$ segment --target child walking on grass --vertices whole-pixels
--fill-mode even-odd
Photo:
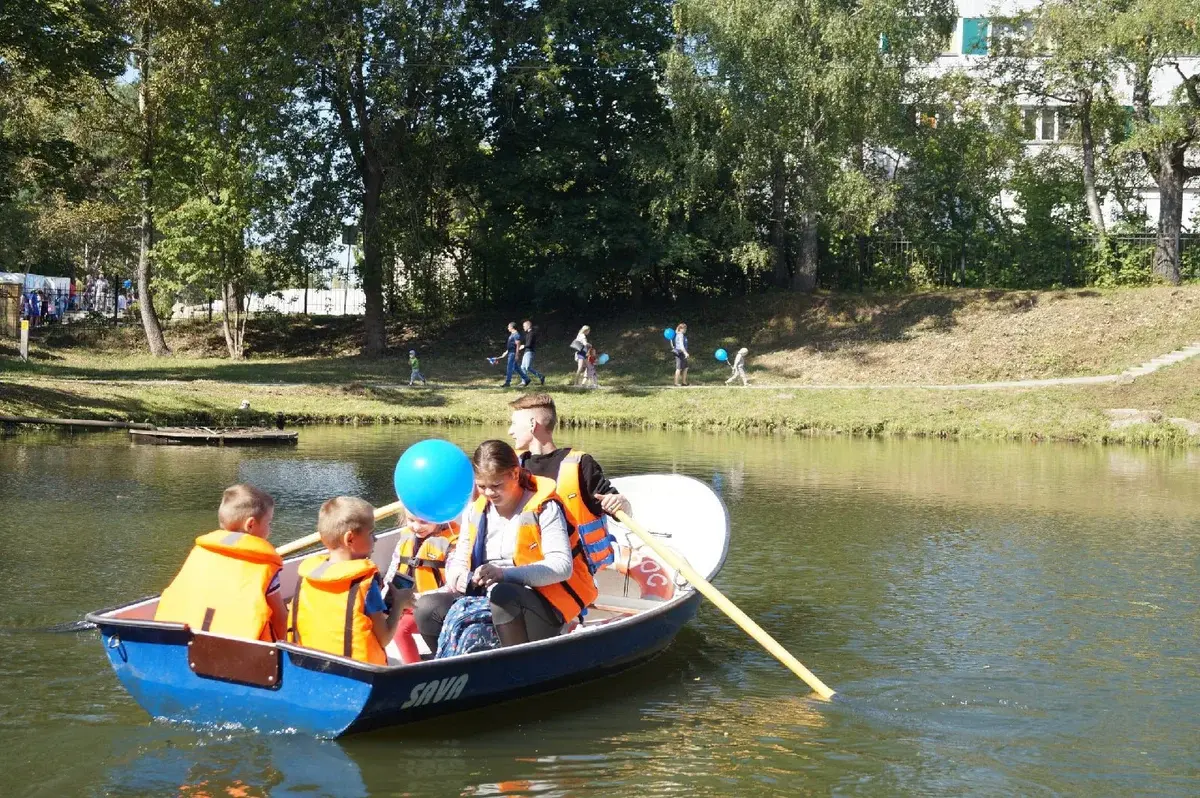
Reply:
[[[589,345],[586,358],[586,378],[584,384],[586,388],[593,389],[598,388],[597,374],[596,367],[598,359],[598,353],[594,346]]]
[[[725,381],[727,385],[733,382],[740,377],[743,385],[744,386],[748,385],[748,379],[745,368],[745,360],[748,353],[748,349],[744,347],[738,351],[732,364],[731,363],[732,374],[730,378]]]
[[[409,385],[412,386],[418,378],[424,386],[427,382],[426,378],[420,370],[420,362],[415,350],[409,350],[410,369],[411,369]]]

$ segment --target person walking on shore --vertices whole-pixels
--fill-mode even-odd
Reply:
[[[740,377],[743,385],[744,386],[748,385],[748,379],[745,368],[745,360],[749,350],[743,346],[736,354],[734,361],[731,366],[732,374],[730,378],[726,380],[726,385],[730,384]]]
[[[538,377],[543,386],[545,382],[545,376],[533,368],[533,362],[538,339],[538,330],[530,320],[524,320],[523,325],[524,334],[521,346],[522,355],[521,362],[521,369],[529,381],[530,375]]]
[[[572,384],[583,384],[586,380],[587,353],[590,348],[590,344],[587,337],[591,331],[589,325],[583,325],[570,346],[573,351],[577,367]]]
[[[410,374],[409,386],[414,385],[415,381],[419,379],[423,386],[428,382],[420,369],[420,362],[415,350],[409,350]]]
[[[511,322],[507,325],[508,335],[505,354],[487,360],[493,363],[501,357],[506,357],[506,377],[502,387],[510,387],[513,374],[515,373],[522,379],[522,387],[529,386],[530,380],[518,363],[518,350],[521,345],[522,339],[521,333],[517,329],[515,322]]]
[[[674,385],[678,386],[688,386],[687,377],[689,365],[689,355],[687,339],[687,323],[681,323],[676,327],[675,336],[672,340],[672,349],[675,359],[675,378]]]

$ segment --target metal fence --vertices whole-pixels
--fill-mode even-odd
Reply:
[[[1034,241],[1015,236],[976,241],[968,245],[927,244],[900,237],[863,236],[824,242],[818,269],[818,284],[825,289],[905,290],[930,286],[946,287],[955,286],[1014,288],[1138,284],[1152,281],[1156,238],[1155,234],[1117,234],[1107,237],[1107,248],[1101,249],[1096,238],[1064,236]],[[1181,235],[1179,241],[1181,279],[1190,280],[1200,279],[1200,232]]]
[[[116,323],[129,316],[132,302],[123,292],[101,291],[78,293],[68,290],[37,289],[21,293],[17,284],[0,284],[0,336],[14,338],[19,336],[20,320],[28,319],[33,330],[49,325],[72,323],[88,320]]]

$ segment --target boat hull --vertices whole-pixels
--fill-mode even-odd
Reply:
[[[153,717],[210,727],[240,727],[267,732],[294,732],[326,737],[409,723],[566,687],[632,667],[662,651],[697,611],[700,596],[691,592],[627,620],[521,646],[398,667],[372,666],[286,644],[245,643],[278,653],[279,677],[270,688],[198,675],[189,664],[189,645],[196,636],[183,625],[107,618],[102,611],[88,617],[99,626],[107,655],[120,681],[137,703]]]

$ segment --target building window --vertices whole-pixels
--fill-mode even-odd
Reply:
[[[1022,120],[1024,136],[1027,141],[1034,142],[1048,142],[1059,141],[1069,138],[1074,125],[1074,116],[1071,107],[1028,107],[1023,110]]]
[[[1043,141],[1052,141],[1057,140],[1055,121],[1056,114],[1055,109],[1049,108],[1044,108],[1041,110],[1040,131],[1039,139]]]
[[[963,18],[962,23],[962,53],[968,55],[986,55],[988,51],[988,35],[989,21],[985,18]]]

